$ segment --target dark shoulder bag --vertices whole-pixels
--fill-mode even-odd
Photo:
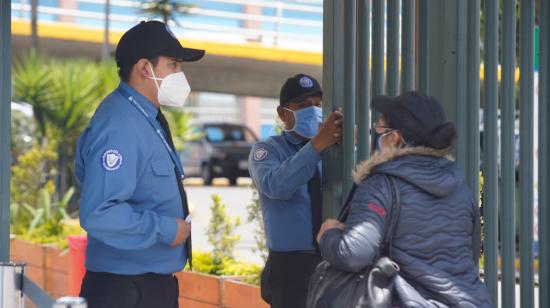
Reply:
[[[387,175],[385,180],[389,181],[392,193],[392,204],[390,222],[385,234],[381,251],[383,252],[374,264],[357,273],[339,270],[333,267],[326,261],[321,262],[317,267],[309,282],[307,301],[307,308],[350,308],[391,307],[393,292],[394,278],[399,270],[399,266],[390,259],[393,234],[399,217],[400,207],[399,191],[395,179]],[[344,223],[349,213],[352,199],[357,187],[355,184],[347,197],[346,202],[337,219]]]

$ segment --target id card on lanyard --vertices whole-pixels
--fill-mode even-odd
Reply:
[[[118,90],[122,95],[127,98],[130,103],[139,110],[142,115],[146,118],[155,131],[157,135],[161,140],[169,154],[171,159],[175,165],[178,171],[180,177],[183,181],[185,175],[179,158],[175,152],[170,146],[164,134],[163,130],[157,120],[152,117],[137,101],[132,95],[125,90],[119,86]]]

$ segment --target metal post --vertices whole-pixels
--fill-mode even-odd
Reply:
[[[382,95],[384,94],[384,47],[385,21],[384,23],[385,4],[385,0],[373,0],[373,8],[372,12],[373,26],[373,31],[372,52],[373,56],[372,63],[373,61],[372,78],[372,91],[373,96]]]
[[[343,192],[348,192],[352,185],[352,180],[351,173],[355,166],[355,117],[356,95],[356,5],[356,1],[344,1],[344,7],[345,11],[344,16],[344,69],[345,73],[344,80],[344,93],[343,110],[345,118],[343,126],[343,166],[342,170],[343,188]]]
[[[480,100],[480,82],[479,78],[480,56],[480,45],[479,41],[480,35],[480,0],[468,0],[467,12],[468,25],[467,38],[468,42],[467,89],[467,117],[466,121],[467,125],[467,170],[468,182],[474,194],[477,202],[479,199],[479,153],[480,149],[479,124]]]
[[[344,61],[344,39],[342,33],[344,33],[344,6],[342,1],[334,0],[324,0],[323,5],[323,88],[324,92],[323,99],[323,114],[326,119],[334,108],[340,106],[344,100],[344,84],[340,81],[344,80],[344,69],[342,64]],[[341,166],[338,162],[342,162],[343,150],[341,146],[339,147],[332,147],[323,153],[323,213],[326,219],[336,217],[342,200],[342,191]]]
[[[498,270],[497,266],[498,258],[498,161],[498,88],[497,80],[498,66],[498,0],[484,0],[484,27],[485,31],[484,46],[484,83],[485,91],[484,110],[483,114],[484,118],[484,135],[483,140],[484,144],[483,159],[484,180],[483,199],[484,243],[483,241],[484,253],[484,280],[492,299],[493,303],[498,303]]]
[[[539,277],[539,307],[550,307],[550,288],[550,166],[549,162],[550,150],[550,126],[548,123],[550,119],[550,41],[546,38],[550,37],[550,1],[541,1],[540,18],[539,17],[540,27],[540,41],[539,98],[539,151],[538,155],[539,161],[539,184],[538,188],[539,200]]]
[[[105,21],[104,28],[104,41],[102,49],[102,61],[107,61],[110,57],[110,42],[109,38],[110,28],[110,0],[106,0],[105,3]]]
[[[10,251],[10,241],[9,237],[10,231],[10,175],[11,159],[10,142],[11,118],[11,54],[10,50],[11,46],[11,1],[0,1],[0,48],[1,52],[0,63],[0,143],[0,262],[5,262],[9,261]]]
[[[370,59],[370,15],[371,13],[370,0],[359,0],[357,10],[358,11],[357,18],[358,29],[357,30],[357,120],[358,132],[357,155],[357,161],[363,161],[369,157],[370,136],[369,132],[370,126],[370,110],[369,106],[370,100],[370,67],[369,63]]]
[[[515,71],[516,31],[516,0],[503,0],[502,47],[502,92],[501,96],[502,102],[501,134],[502,142],[501,153],[502,175],[502,187],[501,191],[502,219],[501,224],[503,232],[501,237],[502,257],[502,304],[504,308],[515,307],[515,232],[516,228],[515,213],[515,176],[514,153],[515,109]]]
[[[19,308],[24,308],[24,297],[22,289],[22,277],[24,274],[25,264],[8,262],[0,262],[0,307]]]
[[[534,0],[521,0],[520,35],[520,137],[520,187],[519,191],[520,195],[520,267],[520,293],[521,307],[534,307],[534,259],[533,243],[534,239],[533,232],[533,204],[534,200],[533,195],[533,170],[534,166],[533,159],[533,153],[534,143],[533,138],[534,98],[533,94],[534,88],[534,25],[535,5]]]
[[[418,73],[419,71],[418,83],[419,89],[426,94],[430,94],[430,89],[429,85],[430,81],[429,76],[430,67],[429,63],[430,61],[429,44],[430,40],[429,35],[429,23],[428,25],[429,7],[428,0],[419,0],[419,30],[418,34],[419,38],[419,52],[420,50],[419,58]]]
[[[387,94],[393,96],[397,95],[399,90],[399,20],[400,4],[401,0],[389,0],[388,2],[387,39]]]
[[[415,84],[414,75],[415,71],[414,52],[414,35],[415,31],[414,14],[414,0],[403,0],[402,19],[402,58],[402,63],[401,68],[402,76],[401,88],[402,92],[415,89]]]
[[[456,153],[456,162],[464,173],[467,174],[466,169],[467,154],[468,144],[467,140],[468,136],[467,117],[468,110],[467,91],[466,74],[471,72],[469,69],[468,73],[466,69],[468,58],[467,37],[467,14],[467,0],[458,0],[456,3],[456,12],[457,17],[456,24],[457,29],[456,48],[457,48],[456,55],[457,66],[456,67],[456,105],[454,110],[456,110],[456,126],[457,130]]]

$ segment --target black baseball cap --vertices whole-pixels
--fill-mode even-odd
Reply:
[[[281,88],[280,97],[280,105],[285,106],[291,103],[301,102],[307,98],[314,95],[318,95],[322,96],[322,90],[320,85],[318,81],[314,78],[308,75],[302,74],[298,74],[288,79]]]
[[[381,113],[390,123],[391,127],[400,131],[407,143],[417,146],[423,146],[428,145],[439,129],[448,124],[444,110],[438,100],[434,97],[425,95],[417,91],[409,91],[397,96],[377,96],[372,99],[371,108],[375,111]]]
[[[176,37],[165,23],[158,21],[143,21],[123,34],[117,46],[115,54],[116,63],[118,67],[125,67],[133,65],[140,59],[144,58],[151,59],[158,56],[165,56],[175,58],[181,61],[196,61],[201,59],[206,54],[204,50],[188,48],[182,46]]]

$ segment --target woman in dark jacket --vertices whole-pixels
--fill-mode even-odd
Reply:
[[[443,109],[436,99],[416,92],[408,92],[396,97],[379,96],[372,100],[372,109],[383,114],[376,125],[375,152],[371,159],[359,164],[353,177],[358,187],[352,199],[350,212],[345,224],[329,218],[322,226],[318,238],[322,255],[333,267],[347,271],[357,272],[373,264],[380,255],[380,246],[389,223],[392,202],[391,191],[386,175],[395,177],[400,194],[401,209],[393,240],[390,257],[400,266],[400,276],[396,281],[397,302],[404,307],[492,307],[489,293],[479,278],[480,228],[479,208],[472,192],[466,185],[460,170],[450,158],[456,135],[454,126],[447,122]]]

